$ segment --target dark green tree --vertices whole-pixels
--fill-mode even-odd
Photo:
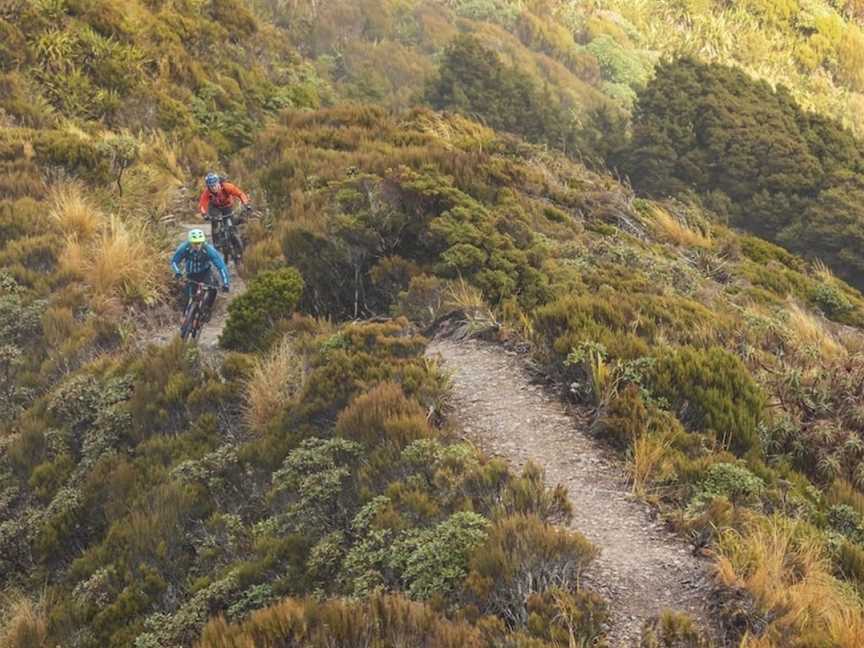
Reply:
[[[707,65],[686,58],[660,64],[653,79],[639,95],[630,144],[611,162],[628,176],[638,191],[656,197],[692,192],[705,197],[708,205],[721,207],[735,224],[809,257],[819,256],[843,276],[862,285],[864,281],[864,257],[855,241],[855,232],[864,228],[864,221],[855,206],[848,180],[837,180],[864,170],[864,146],[837,122],[802,110],[783,86],[773,90],[766,82],[753,80],[740,70],[715,64]]]
[[[481,121],[493,128],[521,135],[533,142],[544,143],[568,151],[577,147],[577,133],[568,110],[547,85],[542,87],[532,77],[516,67],[506,66],[495,52],[486,48],[476,37],[464,35],[456,38],[446,50],[438,74],[427,87],[426,99],[435,109],[456,111]]]

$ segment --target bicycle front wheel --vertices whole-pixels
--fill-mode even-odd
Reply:
[[[197,335],[197,329],[196,322],[198,319],[199,306],[197,302],[193,300],[187,308],[186,313],[180,331],[181,339],[186,340],[190,337],[195,338]]]

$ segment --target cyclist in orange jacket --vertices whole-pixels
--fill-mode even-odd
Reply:
[[[227,216],[233,212],[235,200],[238,198],[247,211],[251,209],[248,196],[237,186],[225,180],[213,172],[206,174],[205,181],[206,187],[199,198],[199,210],[201,215],[205,220],[209,220],[216,214]]]

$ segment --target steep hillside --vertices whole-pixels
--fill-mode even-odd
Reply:
[[[740,3],[723,0],[595,0],[586,3],[561,0],[387,0],[383,2],[336,0],[327,3],[254,0],[256,8],[286,30],[297,47],[348,97],[406,107],[415,100],[441,51],[458,33],[470,33],[510,64],[520,67],[540,84],[547,84],[583,117],[594,107],[611,103],[629,111],[639,88],[650,78],[654,65],[664,56],[692,56],[706,62],[738,66],[756,78],[787,86],[801,106],[835,118],[859,133],[864,126],[860,115],[864,96],[864,10],[857,0],[748,0]]]
[[[588,417],[590,431],[619,454],[634,493],[654,504],[674,531],[713,558],[719,592],[708,603],[730,646],[858,646],[864,644],[864,412],[864,296],[838,276],[859,283],[861,144],[831,116],[858,91],[854,63],[857,5],[789,2],[580,4],[491,1],[281,2],[274,0],[40,0],[8,3],[0,10],[0,319],[0,646],[333,645],[523,646],[604,645],[613,604],[579,580],[602,548],[566,526],[572,515],[566,494],[533,465],[519,473],[460,440],[445,372],[426,356],[422,330],[448,312],[474,330],[528,345],[547,378]],[[218,356],[177,340],[143,349],[139,338],[175,315],[166,257],[194,204],[200,171],[218,165],[249,190],[262,216],[246,228],[245,292],[230,304]],[[642,646],[707,644],[692,619],[669,612],[646,624]],[[656,65],[661,53],[688,51],[705,59],[736,63],[772,81],[791,79],[792,93],[756,82],[738,70],[685,59]],[[762,35],[770,45],[767,67],[756,66],[740,43]],[[711,50],[721,20],[729,27],[723,57]],[[604,162],[628,172],[639,195],[604,169]],[[767,236],[806,256],[802,257],[732,226]],[[824,115],[803,111],[795,96]]]

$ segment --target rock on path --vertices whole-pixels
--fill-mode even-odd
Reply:
[[[601,556],[590,566],[582,584],[604,596],[611,603],[611,626],[608,637],[611,648],[638,645],[643,621],[667,609],[687,612],[703,622],[710,619],[706,606],[712,586],[707,561],[694,557],[685,545],[650,516],[650,509],[632,496],[624,480],[621,466],[598,442],[587,434],[588,418],[586,414],[569,413],[560,400],[540,386],[531,384],[529,375],[517,355],[493,344],[473,340],[459,341],[438,338],[428,348],[428,355],[440,355],[445,370],[452,374],[455,415],[467,436],[487,453],[504,458],[519,469],[529,460],[545,468],[547,483],[566,485],[574,512],[572,526],[601,549]]]

